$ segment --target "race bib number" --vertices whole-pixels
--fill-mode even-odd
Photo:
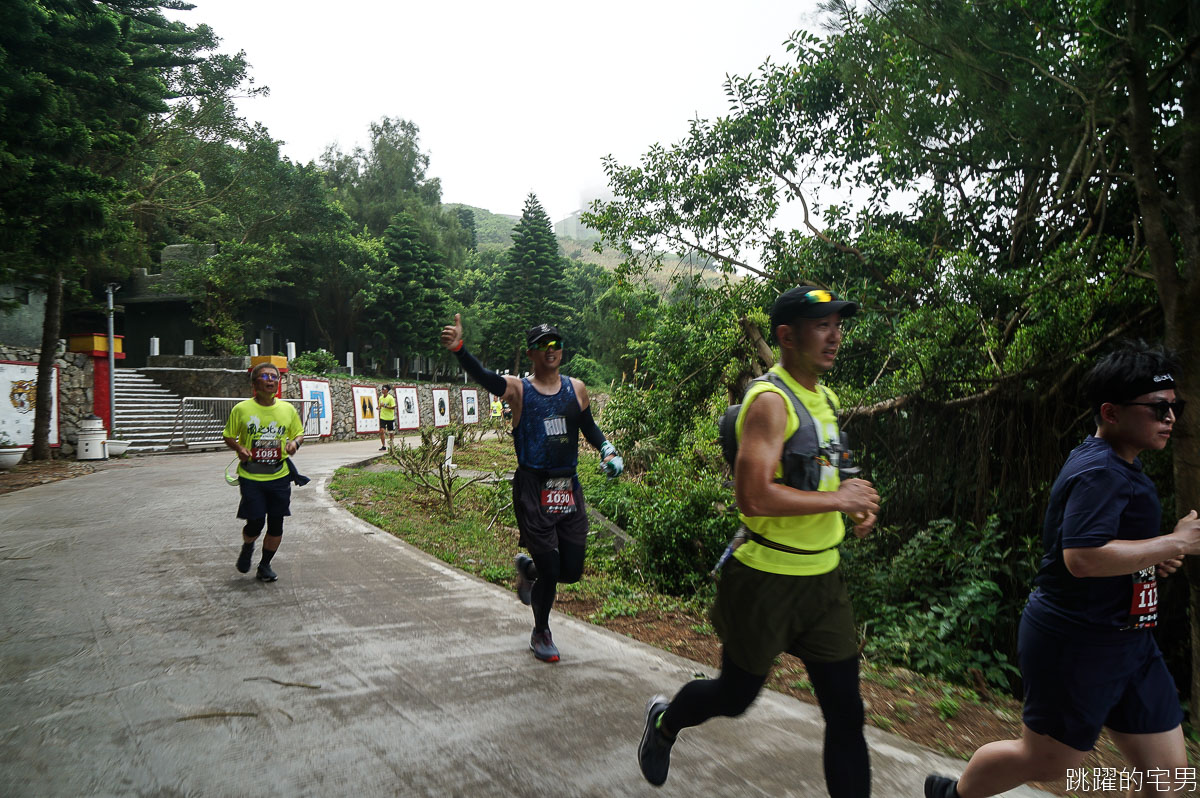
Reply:
[[[281,449],[281,442],[276,439],[267,440],[261,439],[253,444],[251,451],[253,462],[264,465],[277,465],[282,462]]]
[[[1157,622],[1157,607],[1158,591],[1156,574],[1154,566],[1143,570],[1132,576],[1132,593],[1129,622],[1125,629],[1142,629],[1155,627]]]
[[[572,477],[547,479],[543,484],[541,490],[541,499],[540,504],[543,512],[555,514],[571,513],[576,510]]]

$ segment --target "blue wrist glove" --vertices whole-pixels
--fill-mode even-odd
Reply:
[[[601,447],[600,452],[602,459],[613,454],[613,458],[601,464],[610,478],[614,478],[620,475],[623,471],[623,459],[618,455],[614,446],[606,440]]]
[[[613,457],[612,459],[604,463],[604,467],[608,474],[609,478],[615,478],[623,472],[623,458],[618,455]]]

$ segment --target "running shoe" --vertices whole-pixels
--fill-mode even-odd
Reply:
[[[256,578],[261,581],[268,582],[273,582],[277,580],[277,575],[268,564],[260,564],[257,569]]]
[[[924,793],[927,798],[959,798],[957,790],[957,780],[934,774],[928,774],[924,783]]]
[[[387,447],[385,446],[381,446],[379,450],[380,451],[382,452],[387,451]]]
[[[253,547],[244,545],[240,553],[236,563],[236,567],[239,572],[244,574],[249,572],[252,563]]]
[[[647,704],[645,728],[638,750],[638,760],[641,771],[648,782],[655,786],[660,786],[666,781],[670,763],[670,752],[675,740],[666,736],[657,726],[658,720],[670,703],[664,695],[654,695]]]
[[[542,631],[534,630],[531,636],[530,647],[536,658],[542,661],[550,663],[559,661],[559,652],[553,642],[549,629]]]
[[[531,604],[532,587],[537,576],[530,576],[534,571],[534,564],[531,558],[524,554],[518,554],[514,561],[517,578],[517,591],[519,600],[527,606]]]

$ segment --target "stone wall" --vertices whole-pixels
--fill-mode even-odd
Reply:
[[[63,352],[61,346],[55,360],[59,371],[58,420],[61,445],[57,450],[57,457],[73,457],[76,450],[80,421],[83,417],[93,413],[93,385],[94,381],[93,358],[87,354]],[[0,360],[36,363],[40,355],[40,349],[12,347],[0,343]],[[8,401],[8,397],[0,397],[0,400]]]
[[[252,395],[247,364],[246,368],[231,369],[223,368],[173,368],[145,367],[137,370],[154,380],[164,387],[181,396],[236,398],[248,398]]]

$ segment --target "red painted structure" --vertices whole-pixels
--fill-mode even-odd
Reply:
[[[111,435],[113,427],[112,409],[113,402],[109,392],[110,385],[107,340],[107,334],[93,333],[70,335],[68,351],[92,355],[93,359],[93,414],[103,420],[107,432]],[[114,360],[123,360],[126,356],[123,350],[123,335],[114,335]]]

